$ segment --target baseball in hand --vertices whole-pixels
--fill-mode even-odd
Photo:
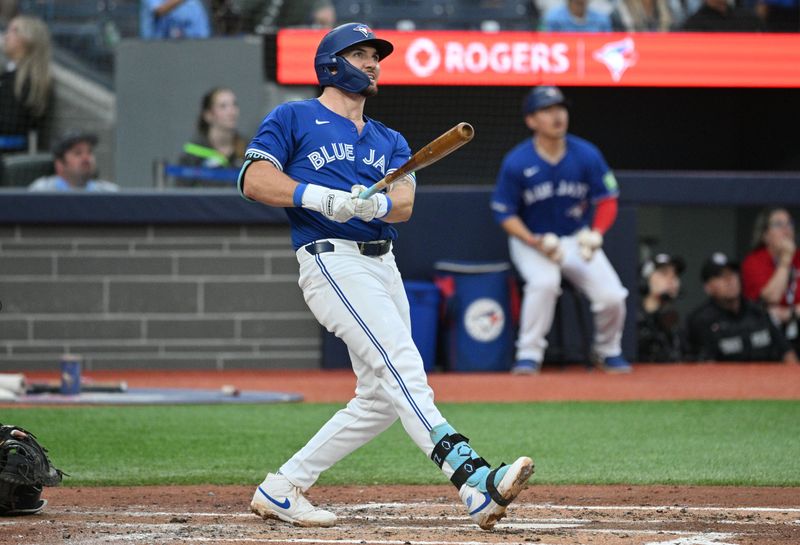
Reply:
[[[559,237],[553,233],[547,233],[542,237],[541,244],[542,248],[545,253],[550,253],[558,247],[559,243]]]

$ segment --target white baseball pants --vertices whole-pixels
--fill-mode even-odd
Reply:
[[[548,344],[545,337],[551,329],[557,300],[561,292],[560,286],[562,274],[579,290],[587,296],[590,302],[594,320],[595,333],[593,341],[593,351],[600,357],[621,355],[621,339],[626,313],[625,300],[628,294],[602,249],[597,250],[589,262],[581,258],[576,236],[560,237],[564,257],[560,266],[515,237],[509,237],[510,258],[525,282],[523,294],[520,321],[520,329],[516,345],[517,351],[516,360],[530,359],[541,363]]]
[[[299,284],[307,304],[318,321],[346,343],[357,379],[355,397],[317,432],[309,442],[280,468],[280,472],[304,491],[314,484],[322,472],[385,430],[399,417],[407,433],[428,458],[434,447],[430,434],[431,428],[445,421],[433,401],[433,392],[428,384],[422,359],[411,337],[409,304],[392,251],[380,257],[367,257],[360,254],[354,241],[331,239],[336,251],[312,255],[301,247],[296,253],[300,268]]]

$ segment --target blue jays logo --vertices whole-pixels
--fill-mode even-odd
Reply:
[[[499,337],[503,331],[505,320],[505,314],[501,305],[493,299],[489,298],[479,298],[469,304],[464,314],[463,322],[466,330],[470,337],[480,342],[489,342]]]
[[[619,41],[607,43],[593,54],[594,59],[600,62],[606,66],[610,72],[612,79],[616,82],[620,81],[625,71],[629,68],[635,65],[638,59],[638,54],[635,49],[635,44],[633,39],[629,37]]]
[[[366,38],[370,37],[372,33],[371,29],[368,26],[364,25],[358,25],[360,26],[356,26],[353,30],[359,32],[361,32],[364,36]]]

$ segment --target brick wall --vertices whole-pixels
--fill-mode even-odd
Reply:
[[[0,225],[0,371],[55,370],[63,352],[82,354],[87,370],[141,368],[188,369],[278,368],[316,368],[320,361],[320,327],[307,309],[297,283],[297,266],[286,225],[122,225],[62,226]]]

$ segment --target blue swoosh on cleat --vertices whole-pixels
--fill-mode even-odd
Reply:
[[[259,486],[258,489],[268,500],[280,508],[284,509],[288,509],[291,505],[287,496],[283,502],[279,502],[268,494]]]
[[[484,502],[478,507],[469,513],[469,515],[472,515],[480,511],[485,507],[491,502],[491,498],[488,492],[484,492]]]

